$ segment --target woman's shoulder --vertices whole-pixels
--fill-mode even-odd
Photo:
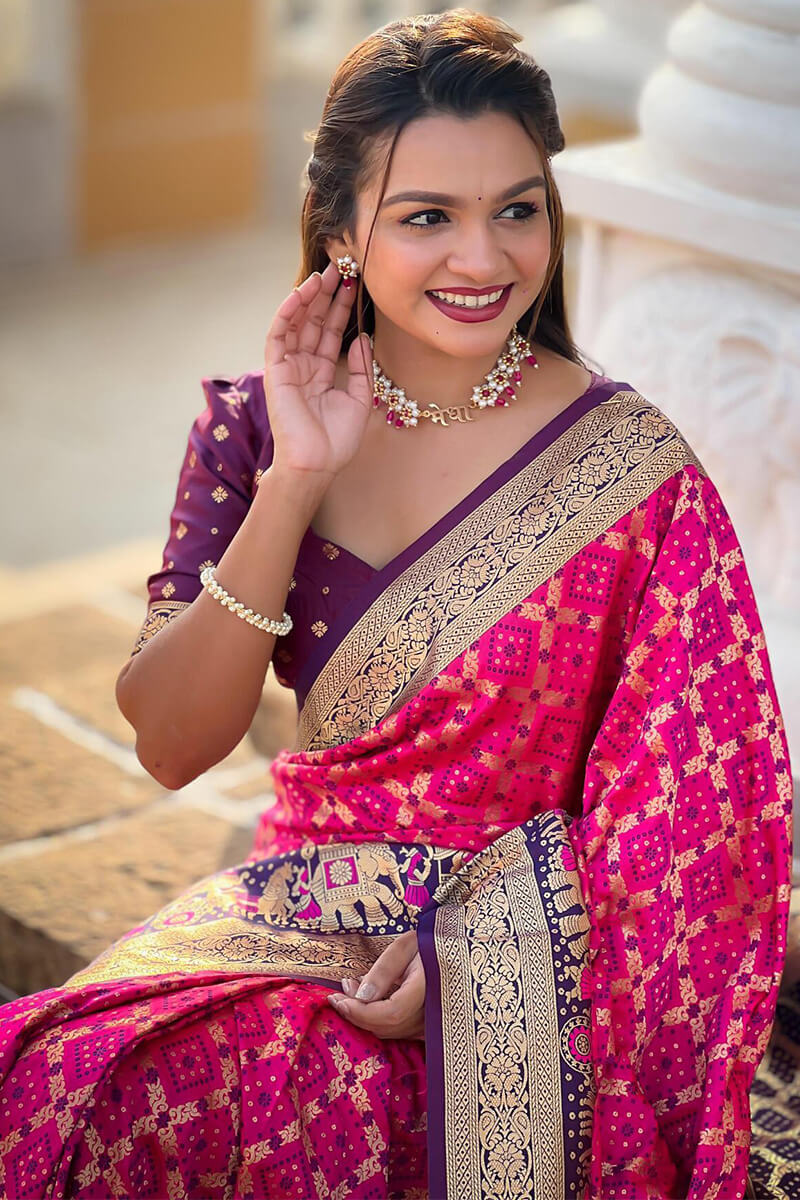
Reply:
[[[240,374],[218,375],[203,377],[201,381],[208,408],[225,415],[232,421],[245,423],[266,434],[269,429],[264,387],[263,370],[244,372]]]
[[[660,443],[666,441],[679,443],[689,455],[694,455],[693,449],[678,422],[651,397],[627,380],[595,371],[593,386],[602,388],[607,404],[623,421],[616,427],[615,436],[633,440],[641,446],[643,436]]]
[[[220,458],[235,456],[251,460],[253,473],[257,479],[270,464],[274,450],[273,439],[269,423],[264,387],[263,369],[236,374],[207,376],[201,380],[207,406],[196,420],[194,428],[195,436]]]

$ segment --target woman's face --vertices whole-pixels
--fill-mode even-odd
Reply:
[[[512,328],[534,301],[543,287],[552,248],[542,161],[534,143],[517,120],[505,113],[486,113],[470,119],[439,113],[412,121],[399,135],[364,271],[364,282],[376,306],[376,340],[403,345],[403,333],[452,356],[467,357],[498,353]],[[356,241],[350,252],[361,263],[380,188],[380,171],[357,199]],[[486,308],[465,298],[503,293]],[[437,292],[459,297],[455,301],[433,295]]]

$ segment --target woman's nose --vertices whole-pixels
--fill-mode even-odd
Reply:
[[[448,267],[451,274],[471,281],[477,286],[506,282],[507,267],[505,263],[505,256],[495,236],[490,232],[475,232],[465,236],[449,256]]]

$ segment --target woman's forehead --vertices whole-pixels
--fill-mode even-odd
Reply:
[[[518,180],[543,174],[542,160],[536,145],[519,120],[505,113],[485,113],[475,117],[462,117],[449,114],[433,114],[415,119],[402,129],[395,145],[385,192],[385,202],[395,194],[411,190],[422,190],[466,197],[473,195],[494,196]],[[382,176],[382,169],[371,179],[369,190],[377,190]]]

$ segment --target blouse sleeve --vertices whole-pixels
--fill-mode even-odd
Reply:
[[[248,510],[260,478],[272,460],[273,444],[267,421],[262,374],[250,373],[235,377],[201,379],[207,405],[192,424],[179,476],[161,568],[147,579],[148,602],[146,616],[133,649],[132,655],[190,604],[202,590],[199,574],[208,565],[215,566],[238,530]]]
[[[760,618],[740,546],[726,510],[711,480],[694,466],[685,467],[621,665],[619,679],[587,758],[582,815],[570,831],[590,916],[589,963],[592,997],[592,1053],[597,1085],[593,1130],[593,1194],[610,1198],[744,1196],[750,1132],[749,1091],[770,1032],[785,955],[791,884],[792,787],[787,743]]]

